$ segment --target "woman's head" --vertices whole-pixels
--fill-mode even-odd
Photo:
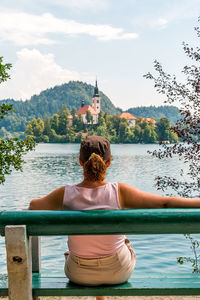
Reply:
[[[110,144],[108,140],[103,137],[99,136],[88,136],[85,140],[81,142],[80,153],[80,160],[83,167],[84,174],[84,178],[90,181],[103,181],[105,177],[107,167],[109,166],[111,159]]]

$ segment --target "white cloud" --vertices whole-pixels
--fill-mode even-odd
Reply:
[[[156,23],[159,25],[163,26],[167,24],[168,22],[168,20],[163,18],[159,18]]]
[[[73,9],[84,10],[90,10],[95,11],[104,10],[108,8],[108,4],[109,4],[107,0],[66,0],[51,0],[51,4],[52,2],[56,5],[61,5],[73,8]]]
[[[41,15],[37,15],[29,14],[22,12],[19,13],[15,12],[0,12],[0,18],[1,22],[0,31],[0,39],[4,41],[12,41],[17,45],[22,46],[44,44],[51,44],[57,42],[52,38],[48,37],[48,34],[62,34],[70,36],[75,36],[83,34],[91,36],[96,38],[99,40],[104,40],[106,41],[113,40],[134,39],[138,37],[138,34],[134,33],[127,33],[121,28],[113,27],[109,25],[89,24],[80,23],[72,20],[63,19],[55,18],[51,13],[46,13]]]
[[[167,27],[168,21],[166,18],[159,18],[154,22],[152,23],[153,27],[157,27],[162,29]]]
[[[57,85],[65,83],[71,80],[78,80],[90,82],[94,82],[94,77],[88,75],[84,73],[80,73],[63,68],[55,62],[53,54],[41,54],[37,49],[29,50],[25,48],[17,52],[17,60],[12,69],[11,78],[8,82],[2,83],[0,87],[0,91],[1,99],[11,98],[24,100],[30,98],[34,94],[38,94],[43,90]]]
[[[169,22],[169,20],[165,17],[158,17],[146,15],[139,15],[141,16],[137,16],[132,20],[132,24],[135,26],[138,26],[142,28],[146,28],[161,29],[166,28]]]

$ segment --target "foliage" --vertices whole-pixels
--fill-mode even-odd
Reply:
[[[180,257],[177,259],[178,263],[182,264],[186,262],[190,262],[192,265],[193,269],[193,273],[199,273],[200,268],[199,257],[200,259],[200,254],[197,254],[197,250],[199,247],[200,246],[198,240],[195,239],[188,234],[184,234],[185,237],[190,241],[191,245],[190,247],[194,255],[194,258],[188,257]]]
[[[35,143],[33,140],[29,139],[23,140],[19,140],[16,138],[10,139],[6,139],[0,138],[0,184],[4,183],[5,181],[5,176],[11,173],[13,169],[14,167],[14,169],[22,171],[22,165],[24,161],[22,157],[24,153],[34,148]],[[0,57],[0,83],[7,80],[11,76],[6,72],[11,68],[11,64],[3,64],[3,59],[4,58]],[[11,104],[7,105],[3,103],[0,107],[0,121],[3,120],[4,116],[8,114],[11,109],[12,111],[12,106]]]
[[[8,70],[10,70],[12,65],[10,64],[3,64],[3,57],[0,57],[0,85],[3,82],[7,81],[10,77],[9,72],[8,74]]]
[[[69,117],[68,109],[65,105],[59,113],[55,114],[51,117],[46,116],[44,120],[40,118],[29,121],[25,131],[27,136],[33,138],[37,142],[66,143],[70,142],[73,143],[79,142],[87,135],[98,135],[106,137],[112,143],[156,143],[160,137],[162,141],[162,131],[167,132],[167,137],[170,142],[177,141],[177,136],[171,135],[169,120],[166,119],[166,125],[162,123],[162,119],[157,123],[161,126],[155,126],[152,122],[148,123],[141,118],[135,127],[131,127],[127,119],[121,119],[114,115],[108,115],[108,113],[100,112],[98,118],[98,124],[93,124],[91,119],[93,115],[89,114],[86,116],[88,124],[84,124],[80,114],[77,116],[74,112],[72,121]]]
[[[5,181],[5,175],[7,175],[11,173],[13,169],[22,171],[22,165],[24,162],[23,157],[22,159],[23,154],[34,148],[34,144],[32,140],[31,139],[21,140],[16,139],[10,140],[8,140],[0,139],[0,184],[4,183]]]
[[[145,107],[145,106],[130,108],[129,107],[128,112],[134,115],[138,118],[141,117],[146,118],[150,117],[155,118],[156,121],[158,121],[162,118],[167,118],[170,122],[171,124],[175,124],[178,118],[180,117],[179,110],[176,106],[168,105],[162,105],[162,106],[155,107],[157,106],[151,106]]]
[[[156,178],[158,189],[164,190],[171,188],[178,193],[178,195],[186,197],[199,197],[200,179],[200,104],[200,69],[199,65],[200,57],[200,48],[198,47],[194,48],[183,42],[183,48],[185,53],[196,65],[192,64],[183,68],[182,72],[185,76],[185,82],[183,83],[178,82],[176,76],[168,74],[164,71],[161,65],[158,61],[154,61],[154,67],[159,76],[156,77],[149,73],[145,77],[154,81],[156,90],[167,97],[166,104],[179,103],[180,109],[179,109],[181,117],[171,129],[172,132],[177,134],[182,143],[171,145],[162,144],[163,148],[152,153],[155,157],[161,158],[177,156],[184,161],[188,168],[182,169],[180,171],[180,176],[181,180],[166,176]],[[194,272],[200,272],[199,265],[197,262],[193,263],[193,259],[179,258],[179,264],[190,260],[194,268]],[[197,259],[195,249],[198,244],[195,241],[193,245],[193,250],[195,257],[194,261]],[[200,37],[200,31],[199,27],[196,27],[197,36]],[[189,236],[185,236],[192,241],[194,240]],[[190,179],[184,179],[185,177]]]

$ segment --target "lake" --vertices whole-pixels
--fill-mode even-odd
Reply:
[[[79,183],[82,178],[82,170],[78,163],[79,144],[39,144],[34,152],[28,153],[25,157],[26,162],[22,173],[14,171],[11,175],[7,176],[5,184],[0,186],[0,200],[1,210],[22,210],[27,208],[31,199],[40,197],[50,192],[61,185]],[[138,145],[123,144],[119,145],[111,145],[113,160],[107,172],[107,180],[114,182],[123,182],[134,186],[148,192],[163,194],[156,190],[154,179],[156,175],[179,177],[179,172],[181,168],[186,166],[176,158],[159,160],[148,154],[147,150],[159,149],[159,145]],[[129,236],[136,252],[137,260],[135,271],[148,273],[151,272],[192,272],[192,268],[190,264],[179,265],[176,260],[180,256],[192,256],[192,252],[190,248],[190,242],[186,240],[183,235],[137,235],[135,236]],[[42,271],[48,273],[52,271],[56,273],[63,273],[64,259],[63,253],[66,251],[66,237],[42,237]],[[4,238],[0,237],[0,259],[1,273],[6,273]]]

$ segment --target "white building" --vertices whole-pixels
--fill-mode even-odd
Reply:
[[[132,127],[136,125],[136,121],[137,119],[134,115],[127,112],[124,112],[120,114],[119,117],[119,118],[123,118],[127,120],[128,120],[130,128],[131,127]]]
[[[98,123],[98,114],[100,113],[101,109],[101,99],[99,95],[99,92],[97,84],[97,80],[96,79],[96,84],[94,90],[94,94],[92,98],[92,106],[88,105],[84,105],[84,101],[82,101],[81,106],[77,112],[76,115],[77,115],[81,114],[82,118],[84,124],[88,124],[87,118],[86,117],[88,112],[90,113],[93,119],[93,121],[89,123],[96,124]]]

